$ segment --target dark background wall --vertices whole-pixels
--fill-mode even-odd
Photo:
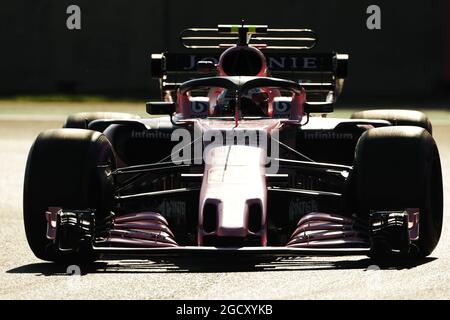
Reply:
[[[272,27],[308,27],[314,29],[320,38],[316,51],[332,50],[350,54],[350,76],[346,84],[345,95],[349,97],[400,97],[407,95],[414,97],[446,97],[447,63],[447,25],[448,11],[447,0],[392,1],[318,0],[311,1],[301,0],[250,1],[238,0],[213,1],[137,0],[131,1],[121,0],[11,0],[0,3],[0,95],[47,93],[84,93],[144,96],[156,93],[157,84],[150,79],[149,53],[167,50],[183,51],[178,42],[178,34],[183,28],[195,26],[213,27],[220,23],[238,23],[243,17],[250,24],[267,24]],[[66,29],[66,7],[74,3],[81,7],[82,30],[73,31]],[[381,7],[381,30],[367,30],[366,25],[366,7],[374,3]]]

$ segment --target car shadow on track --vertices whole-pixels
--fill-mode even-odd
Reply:
[[[242,258],[230,260],[225,257],[219,258],[193,257],[162,258],[149,260],[136,258],[124,260],[117,260],[123,258],[108,257],[92,264],[79,266],[81,275],[93,273],[198,273],[245,272],[271,272],[280,271],[343,270],[357,269],[366,270],[370,269],[385,270],[398,270],[411,269],[436,260],[436,258],[429,258],[410,260],[384,261],[375,261],[368,258],[364,258],[353,260],[333,260],[333,258],[296,257],[270,258]],[[69,273],[68,265],[42,262],[30,264],[10,269],[6,273],[32,274],[48,276],[57,275],[65,276]]]

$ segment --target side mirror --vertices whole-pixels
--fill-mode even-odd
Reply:
[[[333,112],[334,108],[333,107],[333,103],[327,102],[305,102],[304,105],[304,112],[307,113],[329,113]]]
[[[146,112],[151,115],[171,115],[175,112],[176,106],[175,102],[147,102],[146,105]]]
[[[212,61],[208,60],[204,60],[202,61],[198,61],[197,64],[197,71],[201,73],[213,73],[217,71],[216,64]]]

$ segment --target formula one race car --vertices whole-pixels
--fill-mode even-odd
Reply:
[[[63,128],[45,131],[38,136],[30,151],[26,169],[24,191],[24,222],[29,245],[38,258],[51,261],[94,261],[101,253],[156,256],[203,253],[220,253],[268,255],[335,255],[360,254],[391,259],[399,257],[423,257],[432,253],[440,238],[443,213],[443,190],[439,155],[429,119],[422,112],[390,109],[357,112],[349,119],[326,118],[341,91],[346,77],[348,58],[347,54],[311,52],[317,37],[309,29],[277,29],[242,24],[187,29],[180,35],[185,48],[197,49],[196,53],[165,53],[152,55],[152,75],[160,82],[161,102],[147,102],[146,111],[152,116],[144,120],[136,115],[117,113],[82,113],[69,116]]]

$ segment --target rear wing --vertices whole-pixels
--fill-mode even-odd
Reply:
[[[316,44],[317,38],[313,31],[308,29],[271,29],[265,26],[237,25],[220,25],[216,28],[192,28],[184,30],[180,35],[181,45],[191,49],[198,49],[191,53],[171,53],[151,54],[151,76],[160,81],[161,99],[166,100],[173,95],[181,83],[194,78],[216,75],[214,69],[202,68],[200,62],[209,61],[214,64],[218,64],[220,55],[224,49],[236,45],[246,45],[255,47],[261,50],[266,57],[268,70],[270,76],[296,81],[305,88],[308,101],[313,102],[334,103],[342,90],[344,80],[347,76],[348,55],[331,52],[323,53],[306,51]]]
[[[335,102],[343,87],[344,80],[347,76],[348,58],[348,54],[328,53],[308,53],[304,52],[296,53],[275,53],[265,53],[270,76],[296,81],[304,87],[307,93],[307,99],[311,102]],[[199,61],[210,61],[217,64],[220,54],[219,52],[209,52],[207,53],[170,53],[152,54],[151,59],[151,74],[153,78],[160,81],[161,98],[163,99],[167,94],[173,94],[181,83],[195,78],[214,75],[214,73],[202,71],[199,71],[197,67]]]

